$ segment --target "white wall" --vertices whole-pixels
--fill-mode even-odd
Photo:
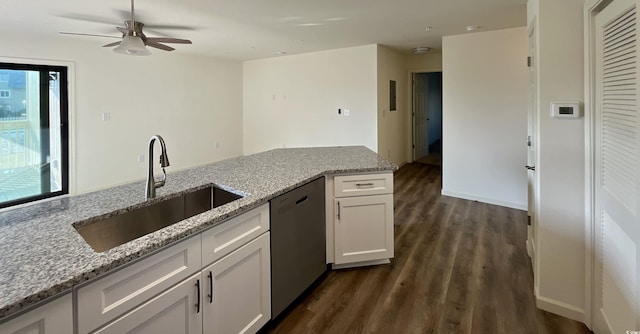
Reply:
[[[377,56],[377,99],[378,111],[377,115],[378,127],[378,151],[380,155],[398,165],[406,163],[411,158],[405,154],[411,141],[410,131],[405,131],[412,126],[408,123],[410,111],[410,105],[407,105],[407,100],[408,90],[406,77],[407,73],[404,55],[401,54],[384,46],[378,45]],[[390,111],[390,80],[396,81],[396,111]]]
[[[527,71],[526,63],[527,49],[527,31],[525,27],[445,37],[443,43],[443,194],[516,208],[526,209],[527,202],[526,173],[524,167],[526,163],[526,153]]]
[[[538,83],[537,116],[538,123],[536,172],[538,193],[536,198],[537,204],[535,215],[538,225],[538,233],[536,237],[536,293],[539,307],[581,321],[589,320],[586,313],[584,210],[585,188],[584,177],[584,119],[572,120],[561,120],[550,118],[549,111],[551,101],[571,100],[584,101],[583,50],[583,0],[537,0],[528,2],[528,12],[529,26],[533,25],[537,31],[537,53],[534,58],[538,65],[537,74]]]
[[[147,146],[149,138],[156,133],[164,136],[171,164],[166,172],[242,154],[242,64],[238,62],[202,57],[182,55],[178,52],[168,53],[153,49],[151,57],[129,57],[116,54],[101,46],[105,42],[99,39],[62,36],[20,36],[4,34],[0,36],[1,57],[31,58],[68,61],[75,64],[74,89],[70,97],[75,108],[71,126],[75,132],[72,142],[75,146],[75,160],[72,164],[76,182],[75,193],[81,193],[145,178],[147,167]],[[102,113],[110,113],[111,121],[102,121]],[[145,154],[145,163],[137,162],[138,154]],[[215,142],[220,142],[220,148],[216,148]]]
[[[244,153],[249,154],[281,147],[290,147],[364,145],[374,151],[378,150],[376,109],[377,103],[377,84],[376,67],[377,45],[356,47],[265,59],[243,62],[244,140]],[[351,116],[347,117],[338,115],[338,108],[351,110]]]
[[[414,72],[423,72],[442,71],[442,52],[438,51],[432,51],[427,53],[421,54],[410,54],[405,56],[405,67],[410,70]]]

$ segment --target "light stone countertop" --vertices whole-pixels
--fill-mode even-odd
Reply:
[[[167,184],[157,190],[157,198],[147,202],[144,197],[145,183],[141,181],[95,192],[50,201],[0,213],[0,321],[46,299],[69,291],[75,286],[186,237],[203,231],[232,217],[257,207],[275,197],[323,175],[384,171],[393,171],[398,168],[364,146],[350,147],[300,148],[278,149],[247,156],[243,156],[173,173],[168,169]],[[245,197],[190,218],[101,253],[95,252],[75,230],[71,224],[86,220],[95,220],[144,206],[207,184],[214,184],[243,193]]]

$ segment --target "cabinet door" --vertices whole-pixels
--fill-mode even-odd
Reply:
[[[216,262],[204,270],[202,276],[205,282],[203,295],[204,303],[204,333],[230,334],[235,333],[255,333],[271,318],[270,268],[270,236],[268,232]]]
[[[336,209],[335,238],[335,264],[341,264],[392,258],[394,253],[393,246],[393,194],[384,195],[366,196],[339,198],[335,200]]]
[[[109,324],[93,333],[100,334],[144,333],[153,334],[162,333],[183,334],[191,334],[202,333],[202,286],[201,274],[198,273],[138,307]]]
[[[71,294],[69,294],[37,308],[27,313],[4,324],[0,325],[0,333],[15,334],[67,334],[73,332],[73,328],[72,303]]]
[[[119,317],[127,312],[194,274],[199,273],[202,267],[201,258],[201,238],[199,234],[161,251],[105,276],[77,290],[78,318],[78,333],[83,334],[88,333]]]

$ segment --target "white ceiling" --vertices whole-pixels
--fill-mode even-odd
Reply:
[[[182,0],[136,0],[136,19],[148,25],[176,25],[193,29],[145,29],[146,36],[164,36],[191,39],[194,45],[173,45],[178,53],[201,54],[233,59],[244,60],[272,57],[275,52],[293,54],[377,43],[408,53],[413,47],[426,46],[440,50],[443,36],[467,33],[465,27],[471,25],[480,26],[479,32],[526,25],[526,0]],[[59,31],[121,36],[114,28],[125,20],[130,7],[128,0],[23,0],[1,2],[0,30],[2,34],[18,33],[58,35]],[[109,38],[62,35],[55,38],[85,40],[96,47],[115,41]],[[432,26],[431,31],[425,31],[426,26]],[[149,49],[154,53],[164,51]]]

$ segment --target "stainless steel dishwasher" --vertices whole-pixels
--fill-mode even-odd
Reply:
[[[325,185],[325,181],[322,177],[288,192],[271,200],[271,257],[272,319],[276,318],[284,310],[316,280],[327,270],[326,257]]]

